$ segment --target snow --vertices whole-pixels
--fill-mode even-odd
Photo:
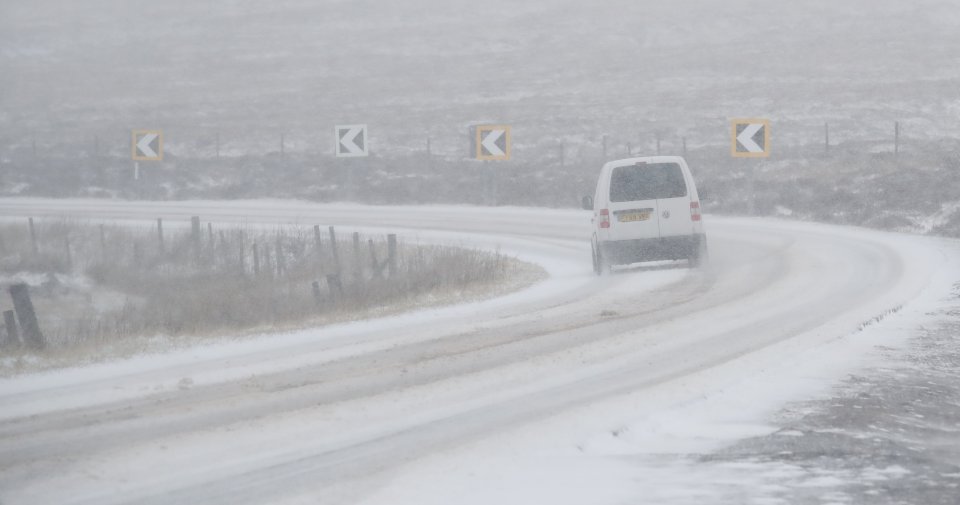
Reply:
[[[422,328],[466,320],[489,326],[488,315],[566,294],[577,293],[590,280],[589,249],[582,241],[545,243],[519,238],[390,228],[390,232],[397,233],[405,240],[483,248],[494,250],[537,264],[547,271],[549,278],[522,291],[494,299],[446,307],[422,310],[391,317],[331,325],[319,331],[313,329],[280,334],[271,333],[239,341],[227,338],[216,342],[183,349],[172,349],[165,353],[141,355],[119,361],[48,371],[0,381],[0,397],[7,397],[0,420],[82,406],[107,403],[140,396],[146,391],[161,392],[179,389],[182,378],[164,373],[155,377],[144,373],[190,367],[190,379],[194,385],[208,385],[320,363],[330,362],[390,348],[405,343],[428,341],[436,336],[436,331],[425,331],[398,338],[373,339],[369,335],[382,333],[394,328]],[[681,270],[658,272],[644,277],[642,285],[630,284],[630,292],[652,290],[674,282],[685,273]],[[102,382],[102,386],[81,396],[70,393],[68,387],[76,382]],[[55,401],[50,395],[18,402],[16,396],[59,388],[68,388]],[[343,230],[367,233],[384,233],[389,229],[370,227],[350,227]],[[314,348],[321,343],[321,350],[294,351],[305,347]],[[501,317],[495,324],[504,324],[509,320]],[[198,364],[205,364],[201,372],[196,369]]]
[[[427,504],[545,503],[558,504],[613,504],[629,502],[682,504],[718,500],[726,484],[741,490],[760,489],[771,481],[771,465],[735,468],[725,465],[696,465],[687,455],[710,453],[738,439],[775,432],[777,428],[766,423],[782,404],[827,395],[833,383],[856,369],[880,362],[875,348],[902,346],[914,329],[931,321],[931,312],[952,289],[953,279],[960,277],[960,262],[950,259],[948,268],[914,301],[879,324],[798,354],[782,353],[780,359],[759,363],[742,360],[685,379],[657,398],[640,393],[575,412],[488,439],[452,453],[433,457],[411,466],[363,505],[408,503]],[[835,476],[826,475],[803,482],[809,487],[830,487],[847,482]],[[895,465],[871,473],[877,480],[910,472]],[[410,487],[409,482],[432,483],[426,487]],[[948,250],[957,251],[957,244],[943,242]],[[783,435],[800,437],[803,433],[786,431]]]
[[[930,233],[933,229],[946,224],[957,211],[960,210],[960,201],[942,203],[940,211],[928,216],[923,217],[917,225],[922,233]]]
[[[169,432],[162,427],[189,419],[191,408],[128,421],[157,435],[89,454],[82,470],[66,469],[51,480],[27,479],[0,497],[53,502],[68,488],[74,501],[132,502],[186,488],[193,499],[232,498],[229,491],[242,481],[272,503],[356,502],[364,505],[454,503],[702,503],[722,496],[731,503],[774,503],[778,478],[798,474],[790,463],[705,462],[700,459],[743,438],[779,432],[774,416],[786,402],[822,397],[845,374],[880,361],[874,349],[900,347],[916,327],[927,323],[960,274],[956,241],[802,223],[706,217],[714,261],[713,270],[634,270],[596,281],[590,272],[588,250],[575,224],[583,215],[519,210],[444,208],[439,211],[462,216],[462,231],[405,230],[421,238],[492,247],[544,265],[552,279],[523,292],[496,300],[326,328],[173,351],[118,362],[25,376],[0,382],[5,418],[140,397],[154,391],[193,392],[198,386],[241,381],[263,414],[214,426]],[[409,362],[399,376],[382,376],[362,357],[449,335],[499,333],[536,334],[468,354],[456,352],[459,340],[437,341],[430,355]],[[270,376],[310,365],[349,363],[352,358],[372,368],[354,370],[352,376],[298,383],[297,374]],[[645,298],[672,297],[682,300],[681,311],[661,306],[637,320]],[[824,489],[824,499],[842,499],[826,491],[844,477],[827,473],[805,480],[807,487]],[[430,210],[414,209],[394,218],[429,223]],[[276,219],[302,212],[311,219],[308,207],[287,207]],[[312,477],[288,489],[283,484],[305,471]],[[876,478],[901,471],[893,467],[876,470]],[[357,224],[370,216],[357,206]],[[67,434],[54,433],[55,440],[72,441]],[[600,338],[590,325],[609,333]],[[783,437],[804,436],[784,429]]]
[[[865,366],[871,350],[877,346],[903,343],[901,330],[916,326],[923,318],[924,308],[918,308],[890,323],[898,326],[864,332],[786,363],[782,369],[761,371],[747,381],[721,389],[711,389],[709,379],[696,381],[696,388],[701,389],[703,398],[642,415],[650,406],[649,398],[638,397],[619,401],[603,410],[596,407],[489,439],[451,454],[437,456],[411,466],[393,479],[396,484],[383,488],[363,505],[410,503],[425,504],[485,504],[490,503],[613,504],[639,500],[645,503],[702,503],[702,499],[717,498],[717,488],[725,484],[742,489],[756,489],[771,481],[770,464],[750,469],[697,465],[684,456],[707,453],[742,438],[773,432],[777,428],[763,423],[781,404],[828,393],[831,384],[854,366]],[[828,475],[805,481],[807,487],[828,487],[846,483],[837,477]],[[603,420],[631,418],[635,419],[614,431],[602,431]],[[878,480],[907,471],[895,465],[872,473]],[[410,487],[409,482],[432,483],[425,487]]]

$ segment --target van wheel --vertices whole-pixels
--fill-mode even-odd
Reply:
[[[591,249],[592,249],[593,268],[595,274],[599,276],[610,272],[610,266],[603,256],[597,243],[593,241]]]
[[[709,255],[705,238],[702,238],[696,250],[689,259],[690,266],[696,268],[705,266],[709,261]]]
[[[594,273],[599,276],[603,273],[601,267],[599,254],[598,249],[596,245],[592,243],[591,246],[592,257],[593,267]]]

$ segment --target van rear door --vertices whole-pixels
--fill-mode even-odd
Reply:
[[[613,167],[610,177],[610,193],[609,197],[610,221],[609,240],[624,240],[658,238],[660,234],[658,219],[659,212],[656,195],[649,190],[651,171],[647,169],[651,166],[643,162],[631,165]]]
[[[610,182],[610,240],[623,240],[653,238],[690,234],[693,230],[689,217],[689,199],[687,185],[680,165],[672,162],[666,163],[640,163],[612,168]]]
[[[659,178],[658,201],[660,232],[660,237],[684,236],[694,233],[694,225],[690,217],[690,191],[682,167],[676,163],[664,163]]]

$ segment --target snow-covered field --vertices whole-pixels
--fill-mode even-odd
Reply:
[[[198,214],[212,220],[400,229],[428,240],[492,247],[544,266],[551,278],[525,291],[501,299],[309,331],[216,344],[85,367],[17,377],[0,381],[0,502],[5,503],[593,503],[709,503],[719,487],[744,504],[765,481],[746,464],[695,466],[687,456],[709,453],[739,440],[778,431],[773,415],[788,402],[829,394],[830,386],[850,372],[877,362],[876,347],[905,344],[918,326],[927,324],[960,276],[957,241],[795,222],[706,216],[712,259],[709,269],[636,268],[598,279],[590,273],[586,212],[515,208],[334,206],[282,201],[192,202],[126,202],[0,199],[4,216],[70,216],[93,219],[172,220]]]

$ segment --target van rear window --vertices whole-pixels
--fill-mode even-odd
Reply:
[[[681,167],[675,163],[655,163],[624,166],[614,168],[611,177],[610,202],[621,202],[682,197],[688,194]]]

